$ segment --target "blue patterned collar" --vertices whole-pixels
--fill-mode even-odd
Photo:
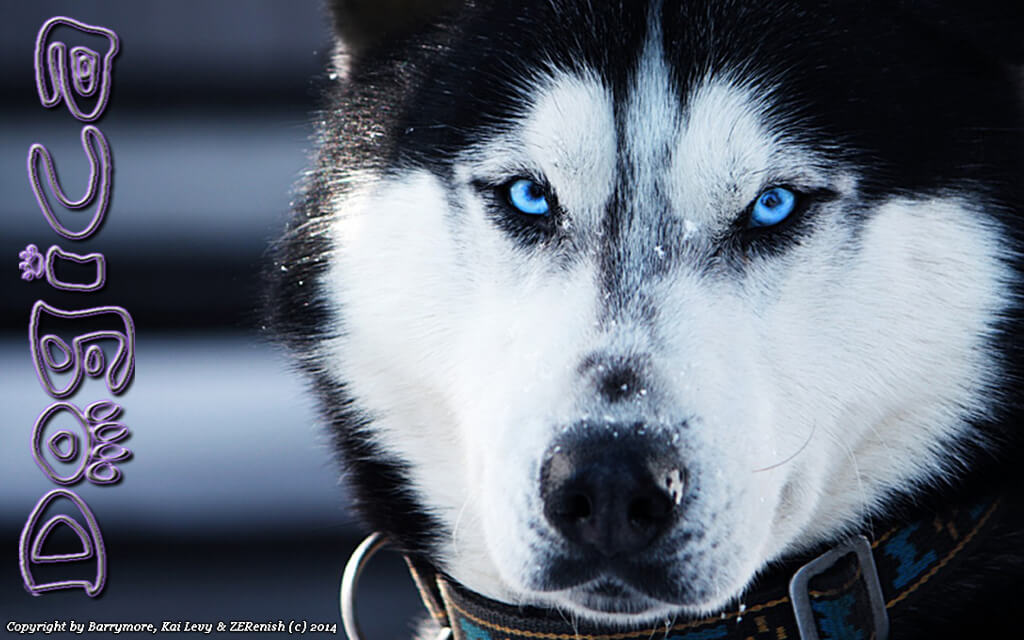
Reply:
[[[665,625],[632,629],[619,627],[609,628],[578,621],[571,623],[556,612],[532,607],[515,607],[494,601],[469,591],[451,579],[412,559],[408,562],[426,606],[443,629],[449,629],[455,640],[717,640],[736,638],[747,640],[885,640],[890,634],[890,619],[898,632],[900,612],[927,594],[927,588],[942,572],[958,563],[977,542],[1000,505],[994,497],[926,519],[894,527],[870,542],[866,537],[853,537],[801,566],[795,574],[790,570],[772,571],[761,577],[747,594],[718,615],[699,619],[672,621]]]

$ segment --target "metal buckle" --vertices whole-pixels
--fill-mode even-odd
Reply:
[[[857,536],[839,545],[806,564],[796,572],[790,582],[789,592],[801,640],[820,640],[814,613],[811,606],[809,583],[812,578],[823,573],[833,566],[839,559],[854,552],[861,569],[861,575],[867,591],[877,640],[887,640],[889,632],[889,622],[885,601],[869,541],[863,536]]]
[[[346,565],[342,577],[340,589],[340,608],[345,632],[350,640],[363,640],[363,635],[356,618],[356,606],[355,602],[359,578],[371,558],[380,550],[389,544],[387,539],[381,532],[375,532],[366,538],[354,551]],[[436,640],[450,640],[452,636],[452,630],[448,627],[442,627]]]

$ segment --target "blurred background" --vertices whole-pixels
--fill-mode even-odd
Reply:
[[[269,243],[283,228],[292,189],[310,150],[308,121],[323,83],[330,38],[319,1],[184,0],[173,3],[46,1],[4,4],[0,14],[0,256],[5,256],[0,295],[0,623],[63,620],[116,622],[301,620],[338,623],[338,582],[344,561],[364,533],[349,516],[339,473],[300,380],[281,352],[260,335],[260,278]],[[32,596],[24,589],[18,565],[18,537],[38,499],[55,486],[34,463],[30,439],[35,418],[53,402],[35,376],[27,338],[29,312],[38,298],[64,310],[119,304],[133,316],[137,330],[135,381],[126,393],[112,397],[101,380],[88,379],[69,400],[81,407],[108,398],[122,404],[134,457],[121,465],[123,481],[103,488],[84,482],[73,487],[95,514],[108,552],[108,579],[102,595],[92,600],[80,588]],[[44,21],[58,14],[114,30],[120,38],[109,105],[98,123],[113,152],[113,195],[104,226],[88,241],[61,239],[46,223],[34,199],[25,169],[29,145],[41,142],[51,151],[62,186],[74,198],[84,193],[89,168],[79,138],[82,126],[62,103],[50,110],[41,106],[34,86],[33,55],[36,36]],[[407,637],[421,606],[399,560],[391,555],[370,566],[361,589],[360,611],[367,639]],[[75,253],[102,252],[108,261],[107,286],[99,293],[70,293],[53,290],[44,280],[21,281],[17,254],[32,242],[44,253],[52,243]],[[53,544],[74,544],[54,534]],[[66,221],[88,219],[72,212]]]

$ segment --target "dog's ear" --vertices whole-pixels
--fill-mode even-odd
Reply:
[[[1011,64],[1024,64],[1024,0],[900,0],[899,5],[915,19],[935,29],[943,36],[968,45],[985,54]]]
[[[463,4],[462,0],[330,0],[328,4],[333,21],[335,32],[347,52],[351,55],[389,39],[407,35],[429,23],[440,14],[453,10]]]

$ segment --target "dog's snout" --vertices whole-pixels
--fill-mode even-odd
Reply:
[[[545,518],[572,545],[609,557],[615,557],[643,551],[676,521],[682,496],[684,473],[677,457],[643,437],[602,433],[594,435],[576,436],[560,440],[548,453],[541,472],[541,487]]]

